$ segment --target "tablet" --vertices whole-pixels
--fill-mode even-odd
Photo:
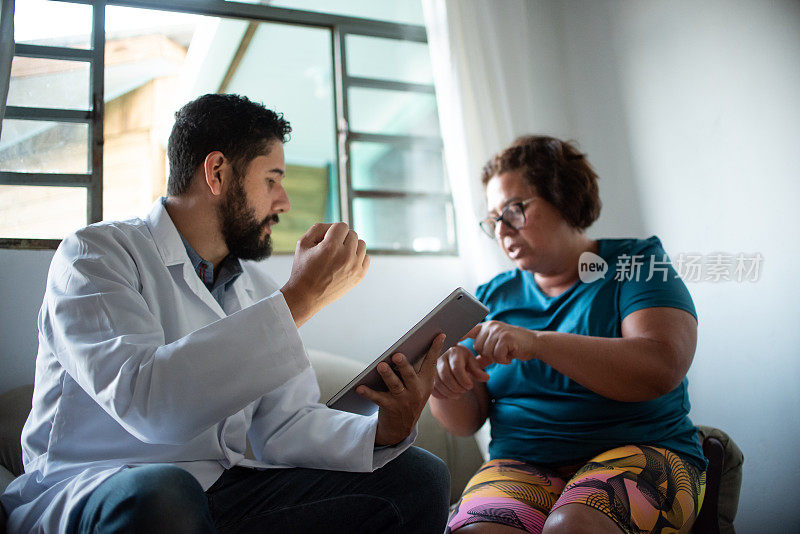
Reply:
[[[409,362],[418,370],[433,340],[441,333],[446,333],[446,338],[440,354],[454,345],[489,313],[489,309],[462,288],[457,288],[404,335],[328,401],[326,405],[330,408],[369,416],[378,410],[378,406],[357,393],[356,388],[362,384],[376,391],[387,391],[386,386],[376,368],[379,363],[385,361],[394,369],[395,365],[390,361],[391,356],[399,352],[405,355]]]

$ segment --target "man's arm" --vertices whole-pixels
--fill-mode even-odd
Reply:
[[[394,371],[383,369],[390,392],[375,392],[367,388],[366,395],[380,405],[378,414],[371,416],[359,415],[328,408],[317,402],[320,393],[313,372],[309,369],[263,397],[257,404],[248,433],[256,458],[266,465],[278,467],[290,466],[363,472],[371,471],[384,465],[411,445],[415,436],[415,425],[427,400],[430,389],[431,364],[435,362],[444,340],[443,334],[434,341],[419,372],[415,372],[412,366],[396,359],[400,376],[395,375]]]
[[[300,339],[282,294],[278,292],[252,306],[203,327],[179,339],[167,343],[162,325],[143,297],[140,288],[149,266],[144,258],[131,256],[130,251],[144,245],[125,241],[125,236],[91,227],[65,239],[54,257],[49,274],[40,326],[43,341],[70,375],[93,400],[130,433],[146,443],[184,443],[300,373],[308,364]],[[182,302],[170,303],[173,313],[183,313]]]
[[[376,453],[374,443],[376,416],[369,417],[331,409],[318,402],[320,392],[312,369],[307,369],[280,388],[270,392],[259,400],[255,408],[248,434],[256,459],[268,466],[281,467],[289,466],[357,472],[369,472],[385,463]],[[384,460],[391,460],[391,455]]]

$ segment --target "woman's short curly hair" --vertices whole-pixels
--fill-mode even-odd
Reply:
[[[519,170],[538,195],[554,206],[571,226],[580,230],[586,229],[599,217],[602,205],[599,196],[596,174],[583,153],[578,150],[576,143],[547,136],[530,135],[517,138],[511,145],[491,158],[484,166],[481,177],[484,188],[494,176],[502,173]]]

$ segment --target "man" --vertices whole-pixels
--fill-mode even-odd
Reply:
[[[1,501],[9,514],[9,532],[83,532],[442,532],[446,518],[450,479],[441,460],[411,445],[415,424],[432,388],[433,370],[444,336],[435,340],[418,374],[400,354],[394,357],[398,374],[381,365],[388,392],[361,391],[381,407],[375,418],[333,411],[317,403],[319,391],[296,328],[360,282],[370,265],[364,242],[343,223],[315,225],[299,240],[289,281],[280,289],[252,263],[271,254],[270,229],[291,206],[282,184],[285,174],[283,146],[291,127],[282,117],[245,98],[232,95],[204,95],[178,111],[168,147],[170,170],[167,198],[158,201],[145,219],[94,224],[66,237],[53,258],[39,320],[39,348],[32,410],[22,434],[25,474],[11,484]],[[244,459],[248,437],[256,460]]]

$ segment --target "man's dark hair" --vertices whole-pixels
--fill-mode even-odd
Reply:
[[[249,162],[258,155],[267,153],[271,143],[275,141],[286,142],[291,131],[291,127],[281,114],[265,108],[262,104],[253,102],[246,97],[232,94],[206,94],[183,106],[175,115],[175,121],[168,142],[169,175],[167,189],[169,195],[176,196],[185,193],[189,188],[194,174],[210,152],[219,151],[229,159],[238,175],[243,175]]]
[[[554,206],[571,226],[582,231],[587,228],[600,216],[601,206],[597,182],[598,178],[592,167],[574,143],[547,136],[528,135],[518,138],[507,148],[492,157],[484,166],[481,177],[484,188],[494,176],[502,173],[519,170],[527,182],[535,188],[536,194]]]

